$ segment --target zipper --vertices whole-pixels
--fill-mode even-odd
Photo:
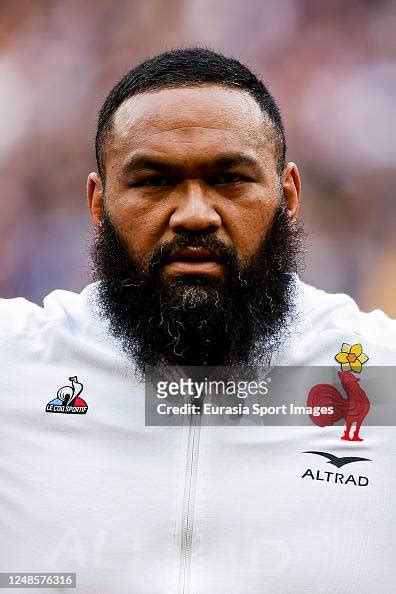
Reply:
[[[190,421],[188,438],[187,457],[183,505],[183,516],[182,521],[181,544],[180,573],[179,586],[179,594],[188,594],[190,589],[190,572],[192,548],[194,509],[197,477],[199,450],[199,446],[201,427],[201,414],[191,414]]]

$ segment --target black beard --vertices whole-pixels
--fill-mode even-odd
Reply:
[[[286,209],[282,205],[276,214],[270,229],[254,257],[244,264],[239,263],[235,250],[226,246],[212,233],[181,233],[171,242],[161,246],[152,254],[148,272],[144,272],[143,264],[128,252],[108,216],[104,215],[91,247],[94,280],[99,280],[96,296],[96,305],[100,315],[109,321],[111,332],[133,363],[138,374],[144,374],[147,366],[169,365],[188,366],[231,366],[245,364],[268,364],[292,320],[295,291],[295,275],[300,261],[302,230],[290,222]],[[216,250],[227,273],[221,282],[207,277],[180,276],[171,281],[162,279],[162,270],[172,251],[186,246],[201,247]]]

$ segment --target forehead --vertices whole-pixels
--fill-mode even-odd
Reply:
[[[204,155],[209,158],[219,152],[227,150],[255,153],[254,156],[275,161],[273,124],[248,92],[214,85],[167,89],[139,94],[126,100],[114,114],[112,128],[105,152],[105,161],[119,162],[137,150],[147,150],[167,155],[172,159],[192,159]]]

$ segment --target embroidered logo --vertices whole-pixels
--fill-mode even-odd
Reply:
[[[71,385],[67,385],[60,388],[57,392],[57,396],[46,405],[46,412],[52,413],[75,414],[86,414],[88,407],[87,403],[80,396],[83,390],[83,385],[78,380],[77,376],[69,377]]]
[[[311,420],[317,425],[321,427],[330,426],[343,418],[346,422],[344,433],[341,439],[347,441],[363,441],[359,434],[361,426],[370,409],[370,402],[365,392],[359,384],[360,379],[356,377],[349,371],[340,371],[338,373],[342,386],[346,393],[347,399],[332,385],[328,384],[319,384],[312,387],[308,395],[307,405],[312,407],[319,406],[318,407],[331,405],[333,413],[316,416],[310,415]],[[350,433],[354,423],[355,427],[352,437]]]
[[[360,373],[362,369],[362,365],[368,361],[369,357],[363,352],[363,348],[361,344],[357,344],[351,345],[347,343],[343,343],[341,347],[341,351],[334,357],[337,362],[341,364],[342,371],[352,371],[356,373]]]
[[[369,485],[369,479],[367,476],[361,475],[348,474],[343,472],[338,472],[335,470],[326,470],[307,468],[300,477],[303,479],[307,479],[340,485],[352,485],[360,487],[365,487]],[[302,453],[314,454],[328,459],[327,464],[333,465],[338,470],[344,466],[352,463],[356,463],[366,461],[371,461],[371,459],[360,457],[351,456],[339,457],[331,453],[315,451],[307,451]]]
[[[337,372],[347,397],[345,398],[335,386],[328,384],[317,384],[310,389],[306,403],[310,407],[320,407],[331,412],[317,416],[310,415],[311,420],[320,427],[331,426],[341,419],[345,419],[345,429],[341,439],[345,441],[361,442],[360,429],[362,424],[370,410],[370,402],[366,393],[359,384],[360,379],[351,372],[361,373],[363,364],[367,362],[369,358],[364,352],[361,344],[354,344],[342,343],[340,352],[334,357],[337,362],[341,364],[341,370]],[[354,425],[355,425],[352,437],[351,432]]]
[[[335,466],[340,469],[341,467],[354,462],[365,461],[372,461],[366,458],[353,456],[339,457],[333,454],[325,452],[313,451],[306,451],[305,453],[313,454],[318,455],[324,457],[328,459],[327,463]]]

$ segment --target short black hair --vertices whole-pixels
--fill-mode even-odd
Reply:
[[[236,59],[228,58],[221,54],[205,48],[195,48],[175,49],[165,52],[146,60],[128,72],[112,89],[100,109],[97,128],[95,146],[98,171],[103,182],[105,178],[105,168],[103,154],[106,141],[111,131],[113,116],[122,103],[131,96],[155,90],[208,84],[215,84],[238,89],[249,92],[272,123],[274,128],[274,141],[278,171],[280,175],[285,165],[286,146],[285,133],[279,109],[274,99],[262,81],[250,70]]]

